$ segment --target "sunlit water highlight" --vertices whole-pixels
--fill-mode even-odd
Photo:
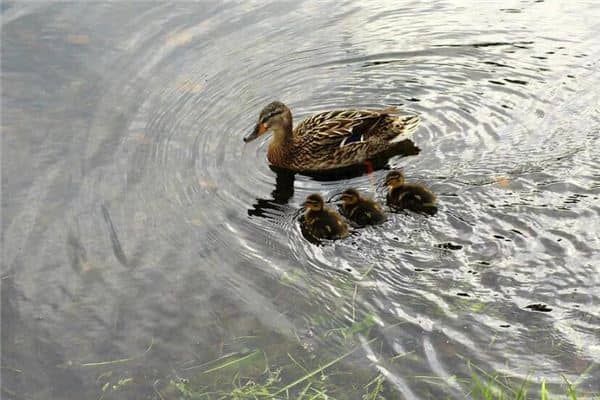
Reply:
[[[405,2],[242,2],[201,3],[109,2],[4,2],[2,13],[2,396],[21,398],[98,398],[101,372],[81,365],[143,354],[143,360],[127,364],[127,373],[165,378],[237,350],[232,339],[248,335],[263,337],[265,346],[273,333],[302,342],[306,352],[344,354],[348,344],[330,332],[372,317],[374,342],[362,341],[363,348],[347,362],[384,375],[389,386],[406,398],[464,397],[465,389],[450,377],[468,375],[467,359],[486,371],[520,377],[547,377],[552,388],[563,374],[588,392],[600,391],[597,365],[600,361],[600,180],[599,5],[594,2]],[[391,167],[403,167],[409,179],[427,184],[439,195],[440,210],[435,217],[394,213],[383,226],[367,228],[348,239],[323,246],[308,244],[296,223],[299,205],[307,194],[317,191],[329,197],[352,185],[383,200],[383,171],[344,180],[322,181],[299,175],[278,178],[265,162],[267,140],[242,144],[263,105],[276,98],[290,105],[296,122],[315,112],[341,108],[396,106],[421,115],[422,125],[412,138],[420,154],[390,160]],[[553,309],[545,314],[524,307],[538,302]],[[441,377],[447,386],[411,378],[417,376]],[[411,357],[389,360],[407,352]]]

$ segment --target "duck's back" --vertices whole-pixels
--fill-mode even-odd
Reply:
[[[335,110],[316,114],[307,118],[297,125],[293,132],[294,136],[298,138],[308,138],[325,140],[345,145],[362,141],[366,141],[375,137],[379,137],[383,140],[388,141],[393,139],[399,134],[412,132],[417,126],[420,120],[417,115],[394,115],[395,107],[378,110]]]
[[[325,170],[335,168],[341,168],[355,165],[388,149],[392,140],[401,135],[407,135],[415,130],[419,122],[419,117],[412,115],[398,116],[392,114],[392,108],[383,110],[337,110],[316,114],[302,121],[293,131],[292,137],[293,153],[286,162],[290,165],[286,167],[296,170]]]

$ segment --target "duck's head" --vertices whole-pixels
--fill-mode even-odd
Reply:
[[[316,211],[321,211],[324,207],[324,201],[322,197],[318,194],[310,194],[306,199],[303,205],[307,210]]]
[[[252,133],[245,137],[243,141],[247,143],[257,138],[271,130],[276,134],[284,134],[291,132],[292,122],[292,117],[290,109],[284,104],[278,101],[273,101],[265,107],[263,109],[260,113],[258,121]]]
[[[349,188],[344,191],[341,195],[340,199],[341,199],[344,205],[353,205],[357,203],[360,199],[360,195],[358,191],[352,188]]]
[[[396,187],[400,185],[404,184],[404,174],[400,171],[390,171],[386,177],[385,182],[386,186],[391,187]]]

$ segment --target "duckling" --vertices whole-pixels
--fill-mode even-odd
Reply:
[[[386,218],[382,207],[375,201],[368,198],[362,197],[358,191],[352,188],[348,188],[341,194],[342,206],[342,214],[351,221],[362,227],[368,225],[376,225],[384,222]]]
[[[323,198],[318,194],[311,194],[306,199],[303,205],[306,209],[302,223],[303,232],[315,239],[341,239],[347,237],[349,233],[348,226],[341,216],[337,212],[325,207]]]
[[[386,198],[388,206],[393,209],[400,210],[408,209],[417,212],[423,212],[430,215],[434,215],[437,211],[437,207],[435,206],[436,198],[435,194],[423,185],[406,183],[404,181],[404,174],[400,171],[390,171],[386,177],[385,183],[388,188],[388,192]]]

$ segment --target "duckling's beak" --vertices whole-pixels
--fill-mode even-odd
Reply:
[[[263,134],[268,130],[267,124],[259,122],[256,126],[252,133],[245,137],[244,137],[243,141],[247,143],[257,138]]]

